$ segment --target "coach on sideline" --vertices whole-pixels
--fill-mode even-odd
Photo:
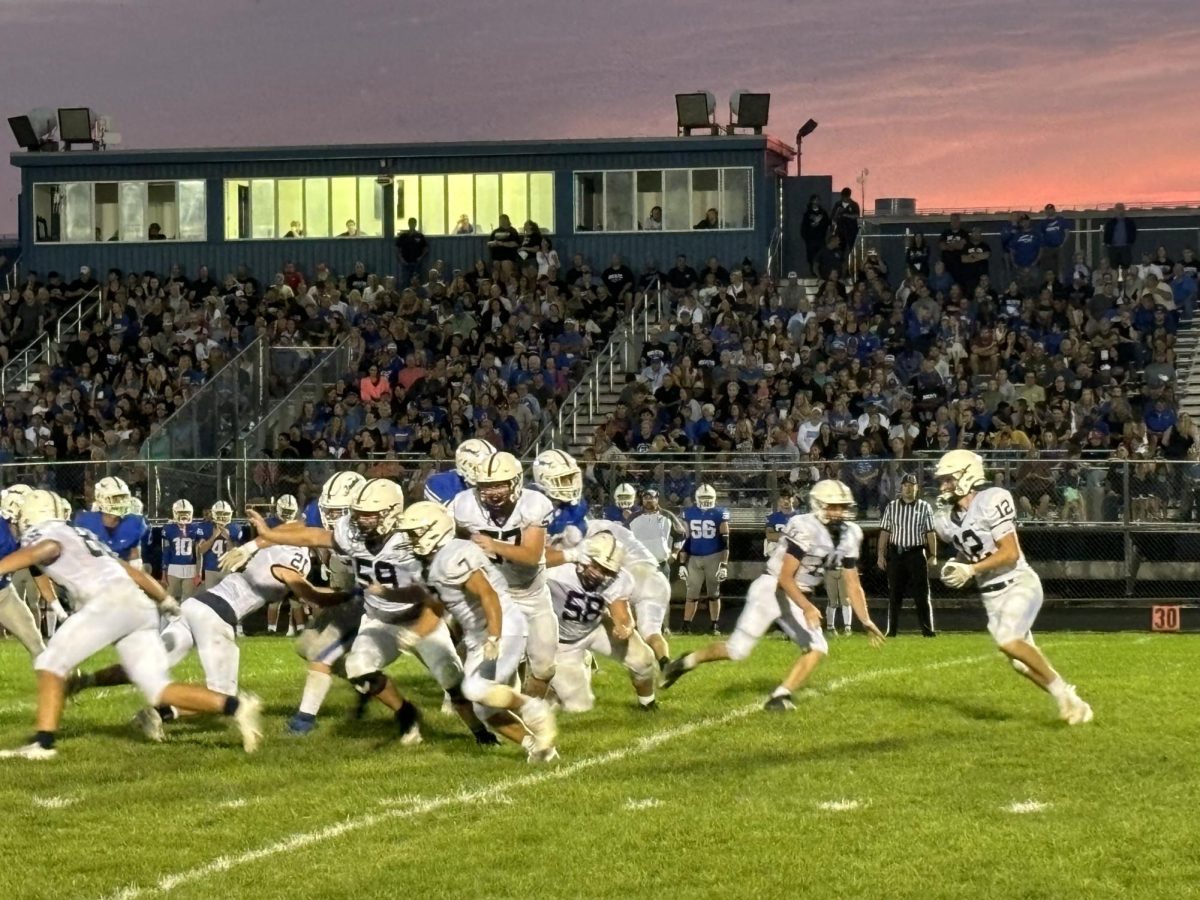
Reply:
[[[937,538],[933,528],[932,509],[926,501],[918,498],[919,483],[916,474],[907,474],[902,479],[900,497],[889,502],[882,515],[878,547],[878,566],[887,572],[889,591],[889,610],[886,633],[890,638],[897,634],[900,612],[906,593],[913,597],[923,635],[930,638],[936,635],[931,601],[928,569],[937,565]]]

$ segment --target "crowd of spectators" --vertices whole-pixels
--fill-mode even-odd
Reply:
[[[1176,261],[1161,246],[1128,265],[1136,225],[1118,210],[1105,232],[1106,254],[1094,268],[1082,254],[1067,254],[1071,224],[1048,205],[1038,219],[1017,212],[995,244],[954,215],[939,237],[910,236],[904,272],[889,272],[878,253],[866,249],[857,268],[846,266],[842,239],[854,240],[843,218],[818,207],[811,220],[824,229],[811,260],[818,277],[811,292],[793,273],[778,284],[746,267],[729,272],[714,259],[698,272],[682,256],[663,277],[671,296],[670,316],[658,324],[643,347],[641,372],[631,376],[609,421],[599,428],[584,460],[603,472],[596,484],[639,469],[649,484],[685,500],[688,482],[673,486],[640,454],[743,453],[727,477],[731,503],[768,505],[774,498],[760,478],[745,478],[746,459],[758,459],[798,491],[817,478],[836,476],[850,484],[863,515],[874,515],[896,493],[901,475],[950,448],[966,447],[993,457],[997,480],[1012,488],[1025,516],[1118,519],[1127,495],[1143,518],[1163,518],[1174,505],[1188,516],[1193,505],[1184,484],[1197,467],[1167,467],[1161,461],[1197,459],[1197,425],[1176,410],[1175,333],[1194,313],[1199,262],[1189,248]],[[1108,462],[1126,458],[1140,462],[1127,486],[1123,469]]]

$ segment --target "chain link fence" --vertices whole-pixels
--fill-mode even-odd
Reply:
[[[1200,462],[1089,461],[1018,458],[995,454],[987,459],[989,479],[1010,489],[1017,501],[1023,550],[1046,582],[1048,594],[1064,599],[1130,598],[1195,600],[1200,588]],[[900,479],[910,471],[919,477],[924,497],[932,502],[937,491],[932,475],[936,459],[798,461],[773,458],[770,454],[736,455],[613,456],[609,459],[580,461],[585,473],[585,496],[598,516],[619,484],[629,482],[639,490],[657,489],[666,508],[677,511],[691,504],[696,486],[711,483],[731,515],[735,580],[750,579],[760,571],[766,517],[782,496],[792,497],[803,510],[810,485],[823,477],[841,477],[855,494],[868,545],[863,555],[872,554],[881,507],[898,494]],[[0,465],[0,482],[52,489],[66,497],[76,509],[91,507],[93,484],[110,474],[127,480],[152,522],[167,520],[173,501],[186,497],[201,515],[217,498],[232,502],[239,517],[247,507],[266,508],[281,494],[294,494],[302,505],[317,495],[323,482],[338,470],[353,469],[368,477],[388,477],[402,485],[409,500],[420,498],[428,475],[452,466],[451,461],[412,456],[392,456],[369,460],[301,459],[133,459],[57,463],[17,462]]]

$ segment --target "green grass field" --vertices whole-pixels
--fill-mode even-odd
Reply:
[[[245,757],[234,734],[218,722],[180,724],[164,745],[148,745],[128,723],[138,704],[130,688],[85,696],[67,708],[58,760],[0,762],[0,897],[363,898],[389,897],[642,897],[1067,898],[1200,896],[1199,780],[1200,688],[1195,637],[1069,634],[1046,636],[1046,652],[1097,711],[1094,724],[1072,729],[1057,721],[1051,700],[1008,671],[985,635],[898,639],[875,651],[859,636],[839,639],[792,714],[764,714],[757,707],[794,655],[791,645],[770,637],[747,663],[707,666],[662,695],[660,713],[638,712],[624,673],[607,662],[597,681],[597,711],[560,720],[562,762],[555,767],[531,768],[514,748],[479,751],[456,722],[437,713],[439,697],[409,659],[394,671],[427,712],[425,745],[409,749],[397,746],[382,707],[361,723],[348,720],[354,697],[343,684],[331,694],[320,731],[305,740],[281,736],[304,679],[301,663],[284,639],[252,639],[243,644],[243,684],[268,702],[267,742],[258,756]],[[33,679],[21,648],[0,641],[0,743],[16,746],[30,735]]]

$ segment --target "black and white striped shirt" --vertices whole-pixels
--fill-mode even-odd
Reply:
[[[889,544],[900,551],[910,550],[925,545],[927,535],[934,530],[932,509],[926,501],[919,499],[907,503],[899,498],[890,502],[884,510],[881,521],[881,528],[889,533]]]

